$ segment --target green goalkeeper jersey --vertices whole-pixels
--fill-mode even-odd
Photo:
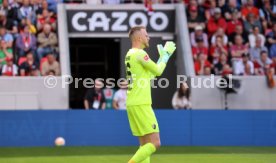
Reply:
[[[128,87],[126,104],[127,106],[140,105],[150,105],[152,104],[151,93],[151,79],[152,79],[156,76],[160,76],[163,72],[167,64],[159,60],[157,64],[151,60],[145,51],[141,49],[133,48],[128,51],[128,52],[125,58],[126,73],[128,82],[129,82]]]

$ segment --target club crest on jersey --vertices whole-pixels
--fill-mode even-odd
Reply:
[[[145,57],[144,55],[144,60],[147,61],[149,60],[149,56],[147,54]]]

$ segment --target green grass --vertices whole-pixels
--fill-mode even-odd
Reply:
[[[34,147],[30,148],[0,148],[0,163],[126,163],[131,156],[136,151],[136,147],[51,147],[47,148],[39,147]],[[151,163],[276,163],[276,147],[162,147],[151,159]]]

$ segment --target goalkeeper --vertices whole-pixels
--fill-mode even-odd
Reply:
[[[145,28],[141,26],[131,28],[129,34],[132,44],[132,48],[128,52],[125,59],[127,78],[129,82],[128,85],[126,105],[127,107],[127,111],[130,127],[133,135],[139,137],[140,147],[134,155],[129,161],[129,163],[150,163],[150,157],[156,150],[161,145],[160,141],[159,128],[155,115],[151,106],[152,102],[151,97],[151,79],[162,74],[170,57],[176,48],[174,42],[166,42],[165,46],[157,45],[157,47],[159,54],[159,59],[157,63],[153,62],[146,53],[143,49],[149,47],[149,37]]]

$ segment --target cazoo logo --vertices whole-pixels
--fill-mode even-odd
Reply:
[[[174,32],[174,21],[175,15],[173,10],[157,11],[153,15],[148,15],[147,12],[141,11],[83,11],[69,10],[67,13],[69,20],[69,32],[127,32],[131,27],[139,25],[146,26],[149,32]]]

